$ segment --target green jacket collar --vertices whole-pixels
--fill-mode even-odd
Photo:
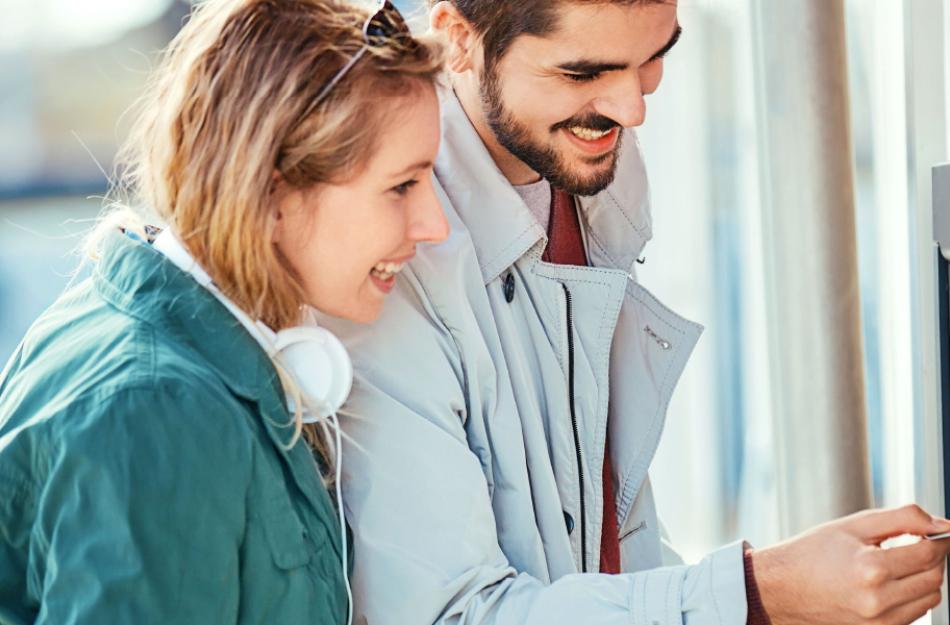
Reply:
[[[294,433],[278,376],[266,353],[235,317],[210,292],[149,245],[117,231],[106,238],[103,255],[96,267],[94,281],[97,290],[104,299],[119,310],[152,326],[161,334],[192,349],[220,378],[233,393],[258,404],[272,439],[285,449]]]

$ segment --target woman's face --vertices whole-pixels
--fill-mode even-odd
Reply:
[[[316,189],[293,191],[279,196],[279,218],[274,241],[301,279],[310,304],[324,313],[362,323],[370,322],[378,317],[385,297],[393,288],[400,270],[414,255],[418,242],[440,242],[447,237],[449,227],[433,188],[432,171],[440,140],[439,104],[434,88],[426,87],[425,91],[385,103],[395,109],[379,140],[379,148],[365,168],[358,176],[342,184],[321,185]]]

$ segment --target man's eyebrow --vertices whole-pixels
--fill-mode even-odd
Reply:
[[[567,72],[579,74],[599,74],[614,71],[623,71],[629,68],[629,63],[602,61],[590,59],[579,59],[579,60],[563,63],[557,66],[557,69]],[[674,46],[678,43],[682,34],[682,27],[677,25],[669,41],[649,59],[652,61],[662,58],[671,51]]]
[[[678,23],[668,43],[664,46],[651,57],[651,61],[662,58],[667,55],[678,42],[680,40],[682,33],[682,28]]]
[[[608,62],[585,59],[582,59],[557,65],[557,69],[572,73],[583,74],[597,74],[612,71],[622,71],[628,68],[630,64],[624,63]]]

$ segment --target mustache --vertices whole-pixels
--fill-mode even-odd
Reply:
[[[621,125],[613,120],[604,116],[592,113],[582,115],[578,115],[557,123],[550,127],[552,133],[563,128],[568,128],[577,126],[599,131],[609,131],[615,128],[619,128]]]

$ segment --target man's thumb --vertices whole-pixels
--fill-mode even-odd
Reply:
[[[879,544],[887,539],[905,534],[921,536],[933,533],[950,531],[950,521],[933,517],[915,503],[898,508],[867,511],[854,515],[852,529],[857,536],[869,544]]]

